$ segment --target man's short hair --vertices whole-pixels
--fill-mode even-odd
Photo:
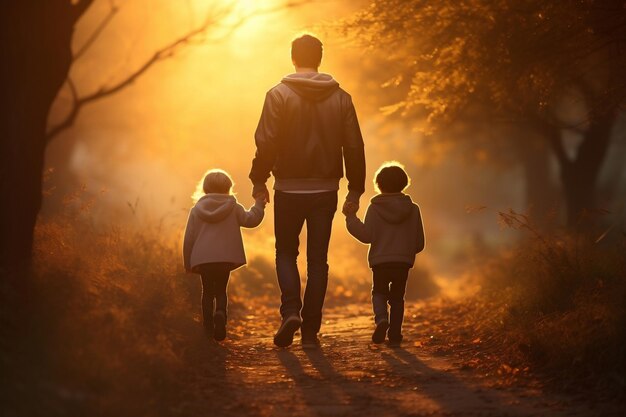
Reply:
[[[293,61],[298,67],[311,68],[318,68],[321,62],[323,50],[323,46],[321,41],[315,37],[308,34],[305,34],[293,40],[291,46],[291,56]]]
[[[394,162],[389,162],[384,164],[377,172],[375,176],[375,183],[376,187],[380,192],[387,193],[398,193],[403,191],[409,184],[410,179],[400,163]]]

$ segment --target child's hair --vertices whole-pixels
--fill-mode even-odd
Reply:
[[[196,190],[192,198],[195,201],[199,200],[203,195],[211,193],[226,194],[232,194],[233,181],[229,174],[223,170],[219,169],[210,169],[205,174],[203,180],[198,183]]]
[[[382,193],[397,193],[401,192],[409,186],[410,180],[402,164],[396,161],[390,161],[385,163],[376,171],[374,182],[376,190]]]

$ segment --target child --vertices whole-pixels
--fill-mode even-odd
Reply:
[[[387,333],[390,344],[399,345],[403,337],[401,331],[404,312],[404,297],[409,269],[413,266],[416,254],[424,249],[424,231],[419,207],[411,200],[410,196],[401,192],[409,185],[409,179],[401,164],[394,162],[383,164],[376,174],[374,183],[380,193],[372,199],[363,223],[356,215],[357,206],[353,204],[346,205],[343,212],[346,216],[347,230],[362,243],[370,244],[368,260],[373,272],[372,304],[376,326],[372,336],[372,341],[377,344],[383,342]],[[387,302],[390,306],[390,317],[387,310]]]
[[[248,212],[239,204],[232,193],[233,181],[227,173],[217,168],[207,172],[202,183],[202,192],[199,185],[196,195],[202,195],[190,212],[185,232],[183,246],[184,266],[186,271],[200,274],[202,281],[202,302],[203,326],[208,337],[213,336],[216,341],[223,341],[226,336],[227,298],[226,289],[231,271],[238,268],[246,263],[245,255],[240,227],[254,228],[260,224],[264,216],[265,201],[258,199]]]

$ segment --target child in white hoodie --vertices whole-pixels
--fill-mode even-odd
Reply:
[[[246,263],[246,259],[240,227],[253,228],[260,224],[264,216],[265,200],[258,199],[248,212],[237,201],[232,193],[233,181],[227,173],[218,169],[207,171],[202,184],[202,190],[204,194],[190,211],[184,236],[183,248],[184,266],[186,271],[200,274],[202,281],[202,303],[203,325],[208,337],[212,336],[218,341],[224,340],[226,335],[227,301],[226,289],[231,271],[240,267]]]
[[[372,198],[363,222],[356,216],[357,206],[348,204],[344,208],[347,230],[362,243],[371,244],[368,255],[369,264],[373,271],[372,305],[375,317],[375,329],[372,336],[373,343],[382,343],[387,335],[391,344],[399,345],[402,340],[401,328],[404,314],[404,297],[409,269],[413,267],[416,254],[424,249],[424,233],[420,209],[412,200],[410,196],[402,192],[409,184],[409,177],[398,162],[386,163],[376,172],[374,184],[381,193]],[[388,315],[387,303],[391,307]]]

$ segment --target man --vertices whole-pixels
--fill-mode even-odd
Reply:
[[[344,161],[349,193],[344,204],[358,208],[359,197],[364,193],[365,162],[363,141],[351,96],[343,90],[331,75],[317,72],[322,58],[322,43],[314,36],[304,35],[292,41],[291,56],[296,72],[283,78],[279,84],[268,91],[255,135],[257,149],[249,176],[254,185],[253,198],[263,197],[269,203],[270,197],[265,184],[271,172],[275,179],[275,211],[276,266],[281,295],[281,308],[282,324],[273,339],[277,346],[286,347],[292,344],[294,334],[301,326],[302,348],[316,348],[319,344],[317,334],[320,330],[322,311],[328,280],[327,256],[333,218],[337,207],[339,181],[344,175]],[[301,298],[300,277],[296,262],[299,251],[299,236],[305,221],[307,225],[307,279],[303,302]]]

